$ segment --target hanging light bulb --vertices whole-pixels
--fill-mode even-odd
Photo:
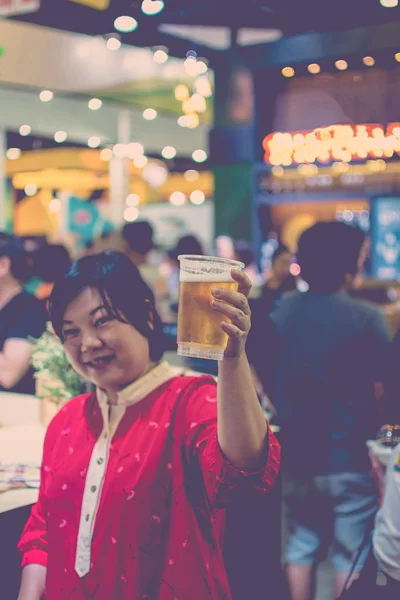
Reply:
[[[138,25],[137,20],[130,16],[125,15],[116,18],[114,22],[114,26],[117,31],[124,33],[128,33],[132,32],[137,29]]]
[[[143,0],[141,7],[143,13],[149,16],[153,16],[156,15],[161,12],[164,8],[164,1],[162,0]]]

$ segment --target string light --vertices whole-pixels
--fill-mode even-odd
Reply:
[[[132,193],[134,194],[129,194],[127,198],[126,199],[126,204],[131,207],[137,207],[140,203],[140,197],[138,194]]]
[[[135,159],[140,156],[144,154],[144,148],[142,144],[138,142],[133,142],[129,144],[128,144],[125,151],[125,155],[129,158],[131,159]]]
[[[49,208],[50,212],[54,213],[58,213],[60,211],[61,207],[61,203],[59,199],[57,198],[53,198],[49,203]]]
[[[187,170],[184,174],[184,177],[187,181],[192,182],[193,182],[199,179],[199,172],[193,169],[189,169],[191,170]]]
[[[20,158],[22,151],[21,153],[21,149],[17,148],[11,148],[7,150],[6,155],[7,159],[12,160],[16,160]]]
[[[139,216],[139,210],[135,207],[129,206],[131,207],[126,208],[124,212],[124,219],[129,222],[133,222],[137,220]]]
[[[343,71],[347,70],[348,66],[348,65],[347,61],[343,60],[337,60],[335,63],[336,70]]]
[[[107,48],[111,51],[116,51],[120,49],[121,47],[121,42],[117,37],[111,36],[107,41]]]
[[[284,77],[289,78],[293,77],[295,74],[295,70],[291,67],[287,66],[289,67],[284,67],[281,72]]]
[[[161,49],[157,49],[159,50],[156,50],[153,56],[153,60],[158,64],[162,64],[168,61],[168,55],[166,51]]]
[[[193,152],[192,157],[195,162],[200,163],[205,162],[207,159],[207,154],[204,150],[200,149],[198,149]]]
[[[99,110],[102,106],[102,100],[101,100],[97,98],[93,98],[88,102],[88,106],[90,110],[95,111]]]
[[[39,97],[42,102],[49,102],[53,99],[54,95],[52,91],[48,90],[45,90],[41,92]]]
[[[398,6],[398,0],[380,0],[380,3],[383,7],[388,8],[393,8]]]
[[[100,154],[100,159],[103,161],[109,161],[112,159],[113,153],[111,149],[107,148],[106,148],[102,150]]]
[[[64,131],[57,131],[54,136],[54,139],[56,143],[62,143],[66,141],[67,137],[67,133]]]
[[[199,190],[194,190],[190,195],[190,199],[192,203],[196,205],[200,205],[204,203],[205,201],[205,195],[203,191]]]
[[[176,191],[171,194],[170,199],[170,203],[174,205],[175,206],[181,206],[185,204],[187,199],[184,193],[179,191]]]
[[[146,166],[148,162],[148,158],[146,156],[142,155],[140,155],[135,158],[133,162],[135,167],[140,169],[145,167]]]
[[[100,146],[101,142],[100,138],[97,136],[91,136],[88,140],[88,147],[92,148],[93,149],[97,148]]]
[[[151,108],[147,108],[149,109],[145,109],[143,113],[143,118],[150,121],[156,119],[158,115],[157,111]]]
[[[175,148],[172,146],[167,146],[165,147],[164,147],[161,153],[164,159],[172,159],[176,156],[177,152]]]
[[[149,16],[153,16],[161,12],[164,8],[164,1],[162,0],[143,0],[141,7],[143,13]]]
[[[128,33],[132,32],[136,30],[138,26],[138,22],[133,17],[129,16],[120,16],[115,19],[114,24],[115,29],[120,32],[124,33]]]
[[[366,56],[362,59],[365,66],[371,67],[375,65],[375,60],[373,57],[369,56]]]
[[[197,74],[200,75],[207,73],[208,69],[208,67],[206,63],[202,60],[198,60],[197,63]]]
[[[37,194],[38,189],[36,184],[32,183],[31,184],[27,184],[24,189],[24,191],[25,195],[31,197]]]
[[[198,74],[197,67],[197,61],[195,57],[191,56],[189,56],[184,62],[184,67],[186,72],[188,76],[194,77]]]
[[[27,125],[22,125],[19,129],[19,131],[20,135],[25,137],[26,136],[30,135],[30,134],[32,130],[31,126]]]
[[[400,62],[400,52],[399,52],[395,54],[394,57],[397,62]]]
[[[319,74],[321,70],[321,68],[319,64],[315,63],[310,63],[307,68],[310,74]]]
[[[187,86],[183,84],[181,84],[176,86],[175,91],[175,97],[178,101],[182,102],[188,99],[190,95],[190,94],[189,90]]]

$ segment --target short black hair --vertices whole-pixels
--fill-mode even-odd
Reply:
[[[153,238],[153,229],[148,221],[140,221],[136,222],[128,223],[123,227],[122,235],[132,251],[136,252],[142,256],[146,256],[154,247]]]
[[[169,252],[169,256],[177,261],[179,255],[196,255],[200,256],[204,255],[204,251],[201,242],[193,235],[189,234],[180,238],[177,243],[175,247]]]
[[[10,260],[10,268],[12,276],[18,281],[25,282],[31,275],[31,269],[29,257],[23,246],[22,241],[16,236],[4,232],[0,232],[0,257],[7,256]]]
[[[310,285],[310,290],[323,293],[331,293],[339,290],[345,281],[346,274],[356,275],[358,271],[358,263],[361,249],[366,237],[361,229],[341,222],[333,221],[331,222],[318,222],[302,234],[298,243],[298,262],[301,268],[301,276]]]
[[[137,268],[127,256],[122,253],[113,251],[107,251],[83,257],[73,263],[63,278],[56,282],[50,298],[50,317],[55,331],[62,341],[62,331],[64,315],[67,307],[84,289],[91,288],[97,289],[109,314],[123,323],[129,323],[145,337],[149,340],[150,356],[153,361],[158,362],[162,357],[166,346],[161,319],[156,310],[153,292],[142,278]]]
[[[282,254],[286,254],[287,253],[292,254],[289,248],[285,245],[281,243],[280,243],[274,251],[271,258],[271,262],[274,263]]]

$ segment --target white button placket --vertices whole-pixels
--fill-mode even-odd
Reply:
[[[110,435],[108,413],[108,406],[102,406],[104,428],[99,438],[94,447],[87,473],[83,498],[78,536],[75,566],[75,570],[80,577],[83,577],[90,572],[91,558],[91,547],[93,531],[101,494],[103,483],[108,461],[110,441]]]

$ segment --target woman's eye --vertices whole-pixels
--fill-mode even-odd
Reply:
[[[97,327],[100,327],[105,324],[109,322],[112,319],[108,316],[105,316],[100,318],[95,322],[95,326]]]
[[[65,329],[63,332],[63,337],[65,338],[69,337],[73,337],[77,335],[78,335],[79,331],[76,329]]]

